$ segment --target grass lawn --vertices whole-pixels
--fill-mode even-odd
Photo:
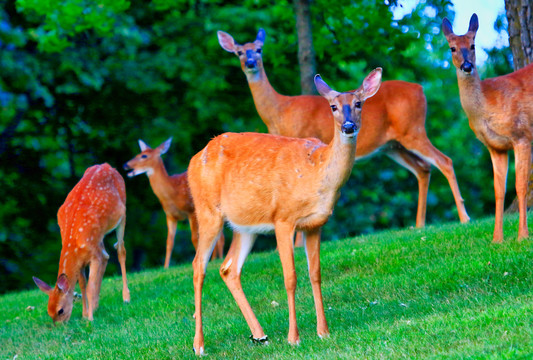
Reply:
[[[208,266],[203,299],[205,345],[208,358],[267,359],[400,359],[410,358],[533,359],[533,243],[531,239],[517,243],[517,216],[510,216],[504,223],[505,241],[500,245],[491,244],[494,218],[475,221],[468,225],[450,224],[384,232],[343,240],[323,243],[321,255],[324,303],[331,337],[323,340],[316,335],[316,320],[304,249],[296,249],[296,269],[299,281],[296,296],[301,345],[287,345],[288,311],[280,261],[276,252],[251,254],[243,268],[242,283],[250,303],[270,340],[267,346],[252,345],[248,339],[250,331],[236,304],[218,274],[221,261],[215,261]],[[120,276],[104,279],[99,308],[92,323],[81,318],[81,302],[76,303],[69,323],[54,327],[46,312],[47,297],[38,289],[0,296],[0,359],[178,359],[195,358],[192,348],[194,334],[192,268],[189,263],[166,270],[158,269],[128,275],[132,301],[129,305],[122,304]],[[56,274],[35,274],[51,283]]]

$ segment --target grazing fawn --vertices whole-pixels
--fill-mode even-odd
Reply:
[[[493,165],[496,208],[493,242],[498,243],[503,242],[503,212],[508,166],[508,151],[513,149],[515,156],[516,178],[516,188],[519,207],[519,223],[518,240],[528,237],[527,214],[526,198],[531,159],[531,143],[533,139],[533,64],[506,75],[488,79],[481,81],[475,62],[475,37],[479,26],[477,14],[473,14],[470,20],[468,32],[464,35],[458,35],[454,34],[451,23],[445,18],[442,24],[444,34],[449,44],[452,55],[452,62],[456,68],[461,104],[468,118],[470,127],[474,132],[477,138],[488,148]]]
[[[187,180],[187,173],[185,172],[180,174],[169,176],[167,172],[161,156],[167,152],[171,144],[172,138],[170,138],[154,149],[152,149],[141,140],[139,142],[141,153],[137,155],[123,166],[125,170],[132,170],[128,173],[128,177],[133,177],[141,174],[146,173],[153,191],[159,200],[166,215],[167,226],[168,230],[166,246],[166,252],[164,268],[168,268],[170,263],[171,256],[174,244],[177,226],[177,222],[186,219],[189,221],[191,233],[191,240],[195,249],[197,248],[198,238],[198,227],[193,204]],[[224,240],[223,234],[220,239],[213,254],[213,258],[217,257],[222,258],[223,254]]]
[[[188,170],[188,178],[199,222],[199,241],[196,256],[193,262],[196,330],[193,347],[197,355],[204,354],[201,299],[207,263],[225,220],[229,223],[236,233],[227,256],[220,269],[220,273],[242,312],[251,330],[253,340],[262,343],[267,341],[267,337],[254,314],[242,290],[240,278],[242,266],[255,241],[256,234],[274,230],[282,265],[289,306],[289,328],[288,341],[292,344],[300,343],[296,321],[295,300],[296,278],[294,260],[293,238],[295,230],[304,231],[306,236],[306,252],[317,317],[317,332],[320,337],[328,336],[329,332],[324,312],[321,289],[320,256],[320,229],[327,221],[339,196],[340,188],[347,180],[353,167],[357,136],[361,123],[361,108],[364,101],[376,93],[381,83],[381,69],[377,68],[368,75],[359,89],[344,93],[335,92],[317,75],[314,80],[319,93],[328,100],[334,119],[334,132],[332,141],[327,145],[314,138],[304,139],[257,133],[226,133],[218,136],[209,142],[206,147],[192,158]]]
[[[416,226],[421,227],[425,226],[427,195],[429,186],[431,165],[436,166],[447,178],[453,194],[461,223],[469,220],[459,189],[451,160],[432,145],[426,134],[425,123],[427,102],[421,85],[400,81],[385,81],[376,95],[369,99],[363,108],[360,140],[357,144],[355,160],[371,155],[380,149],[390,158],[413,173],[418,181],[419,190]],[[219,42],[222,48],[237,55],[240,59],[241,67],[246,76],[257,111],[271,134],[302,138],[315,137],[326,143],[330,142],[334,135],[333,116],[324,97],[311,95],[285,96],[276,92],[269,82],[264,69],[262,58],[262,49],[265,38],[265,31],[260,28],[255,42],[238,45],[230,35],[222,31],[217,32]]]
[[[78,281],[82,294],[83,316],[92,321],[94,311],[98,308],[101,283],[109,257],[104,247],[103,239],[106,234],[116,229],[117,241],[115,245],[122,273],[123,285],[122,293],[124,302],[130,302],[130,293],[127,285],[126,270],[126,251],[124,245],[124,233],[126,218],[126,196],[124,180],[118,172],[106,163],[88,168],[82,178],[68,195],[65,202],[60,208],[58,214],[58,219],[62,240],[62,245],[57,282],[54,288],[34,276],[33,279],[38,287],[49,296],[48,313],[54,322],[68,321],[72,313],[74,289]],[[85,274],[86,265],[90,267],[90,273],[88,283]]]

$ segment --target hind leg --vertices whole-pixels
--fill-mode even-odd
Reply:
[[[124,244],[124,233],[126,220],[124,215],[123,219],[119,225],[116,230],[117,242],[114,246],[117,249],[118,257],[121,269],[123,284],[123,291],[122,289],[123,297],[123,301],[129,304],[130,300],[130,293],[127,282],[126,269],[126,250]]]
[[[414,154],[413,154],[402,147],[396,147],[387,151],[387,156],[408,170],[416,176],[418,182],[419,190],[416,223],[416,227],[424,227],[425,225],[427,204],[427,197],[430,179],[430,172],[431,168],[429,164]]]
[[[268,340],[254,313],[250,306],[242,289],[241,282],[241,271],[244,261],[251,250],[255,241],[256,235],[254,234],[234,232],[232,243],[227,255],[220,269],[220,274],[238,305],[252,333],[252,339],[256,341],[263,342]]]
[[[408,141],[406,138],[405,145],[403,141],[402,144],[410,151],[421,157],[426,161],[438,168],[447,179],[453,194],[457,209],[460,221],[464,223],[468,222],[470,219],[466,211],[464,204],[464,200],[461,195],[455,174],[452,160],[434,147],[427,137],[423,139],[419,138],[418,141]]]
[[[213,251],[215,245],[218,240],[222,230],[223,225],[223,221],[220,214],[213,214],[207,210],[204,212],[197,212],[197,216],[199,228],[199,233],[198,246],[195,257],[193,261],[193,278],[195,298],[195,334],[193,346],[196,355],[204,355],[204,340],[202,320],[202,291],[207,265]]]

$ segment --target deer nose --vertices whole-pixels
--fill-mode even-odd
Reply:
[[[126,170],[131,170],[131,169],[128,165],[128,163],[126,163],[123,165],[123,169]]]
[[[342,132],[346,134],[354,134],[357,129],[357,128],[356,124],[351,121],[346,121],[342,124],[341,128]]]
[[[250,69],[252,69],[256,67],[256,61],[253,59],[247,59],[245,63],[245,66]]]
[[[473,66],[471,62],[465,61],[461,66],[461,70],[467,73],[471,73],[473,69]]]

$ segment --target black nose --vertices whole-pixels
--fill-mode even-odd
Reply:
[[[342,125],[341,129],[343,133],[348,134],[354,134],[357,129],[357,128],[356,124],[350,121],[345,121]]]
[[[250,69],[255,68],[256,64],[256,61],[252,59],[248,59],[245,63],[245,66]]]
[[[472,72],[473,68],[473,66],[471,62],[465,61],[461,66],[461,70],[465,71],[464,72],[468,73]]]
[[[128,165],[128,163],[126,163],[123,165],[123,169],[126,170],[130,170],[131,169]]]

